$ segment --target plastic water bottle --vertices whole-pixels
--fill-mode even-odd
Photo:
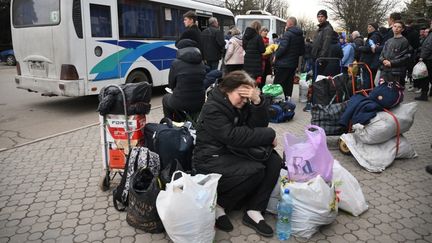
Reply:
[[[293,209],[293,202],[290,193],[289,189],[285,189],[281,200],[278,205],[277,210],[278,208],[278,219],[276,225],[276,231],[278,239],[282,241],[287,240],[290,238],[291,232],[291,220]]]

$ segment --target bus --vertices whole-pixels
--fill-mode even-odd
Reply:
[[[254,21],[256,20],[260,21],[262,26],[268,28],[269,30],[267,37],[269,38],[270,43],[273,43],[273,37],[272,37],[275,32],[281,38],[284,32],[286,24],[286,20],[273,15],[265,11],[259,10],[248,10],[245,15],[236,15],[235,20],[236,25],[240,30],[243,33],[248,26]]]
[[[234,24],[234,16],[228,9],[210,4],[191,0],[71,0],[66,1],[56,0],[11,0],[11,24],[13,44],[17,61],[17,74],[15,81],[17,88],[40,93],[45,96],[67,96],[72,97],[98,94],[103,87],[110,84],[120,84],[147,81],[156,87],[168,84],[168,75],[171,64],[176,56],[175,41],[184,30],[182,14],[193,9],[198,15],[199,28],[206,29],[209,17],[217,17],[221,30],[226,31]]]

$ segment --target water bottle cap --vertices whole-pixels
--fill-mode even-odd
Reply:
[[[284,192],[285,194],[289,194],[290,192],[291,191],[287,188],[285,188]]]

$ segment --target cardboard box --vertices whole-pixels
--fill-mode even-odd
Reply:
[[[109,167],[112,169],[123,169],[126,161],[126,156],[128,155],[129,151],[126,129],[126,122],[123,115],[111,115],[109,114],[104,117],[100,117],[101,125],[101,139],[103,148],[107,153],[103,152],[103,158],[108,161]],[[144,143],[144,135],[141,129],[146,125],[146,115],[132,115],[128,117],[129,133],[131,148],[136,147],[140,142]]]

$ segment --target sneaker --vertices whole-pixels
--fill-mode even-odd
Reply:
[[[429,166],[426,166],[425,170],[427,171],[425,172],[429,172],[427,173],[432,174],[432,165],[428,165]]]
[[[263,220],[259,221],[259,223],[257,223],[250,218],[247,214],[246,211],[245,213],[242,220],[243,224],[253,229],[259,234],[265,237],[273,237],[273,229]]]
[[[233,230],[233,226],[229,219],[227,215],[223,215],[219,217],[218,217],[215,222],[215,227],[222,231],[229,232]]]
[[[409,86],[407,90],[407,91],[411,92],[414,91],[415,88],[413,86]]]

